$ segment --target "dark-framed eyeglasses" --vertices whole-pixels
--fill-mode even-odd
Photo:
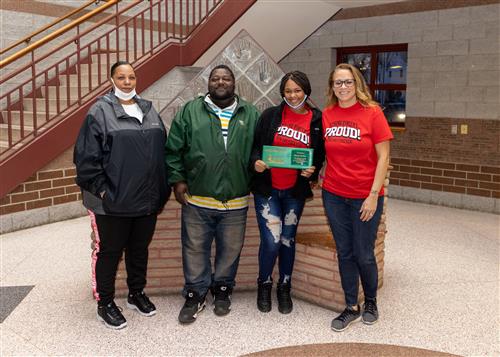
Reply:
[[[348,79],[344,80],[337,80],[333,81],[333,85],[335,88],[339,88],[343,86],[341,85],[345,85],[347,87],[352,87],[355,83],[356,81],[353,79]]]

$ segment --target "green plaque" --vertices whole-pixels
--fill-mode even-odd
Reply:
[[[265,146],[263,148],[262,160],[270,167],[288,168],[297,169],[306,169],[312,166],[313,153],[313,149],[295,148],[276,146]]]

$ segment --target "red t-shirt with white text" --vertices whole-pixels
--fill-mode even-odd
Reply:
[[[374,178],[378,159],[375,148],[375,144],[392,139],[393,136],[386,119],[380,107],[376,106],[363,107],[359,102],[350,107],[342,108],[337,105],[326,108],[323,112],[323,133],[324,137],[327,163],[323,187],[327,191],[348,198],[365,198],[369,195]],[[379,193],[383,195],[383,186]]]
[[[273,143],[274,146],[306,148],[310,146],[310,125],[312,118],[312,112],[310,109],[304,114],[299,114],[294,112],[287,106],[285,106],[282,116],[282,122],[275,135]],[[294,186],[297,178],[297,169],[277,168],[271,168],[271,175],[273,188],[282,190],[290,188]]]

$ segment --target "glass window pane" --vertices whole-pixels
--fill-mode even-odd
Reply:
[[[375,100],[379,102],[387,119],[389,123],[404,123],[405,121],[406,94],[406,90],[375,90]]]
[[[382,52],[378,53],[378,58],[377,77],[376,84],[406,84],[407,60],[407,51],[400,51],[398,52]]]
[[[370,84],[371,68],[371,53],[357,53],[355,54],[346,54],[344,57],[344,62],[351,64],[357,67],[363,75],[367,83]]]

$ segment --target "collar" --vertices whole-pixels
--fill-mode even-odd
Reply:
[[[125,112],[118,98],[117,98],[112,91],[102,97],[103,99],[111,104],[115,113],[118,118],[128,116]],[[145,118],[152,106],[152,102],[143,99],[137,95],[133,97],[135,101],[143,113]]]
[[[234,112],[238,104],[237,98],[235,95],[234,101],[231,105],[223,109],[216,105],[211,99],[209,94],[207,94],[204,99],[205,102],[210,106],[212,110],[217,111],[229,110]]]

